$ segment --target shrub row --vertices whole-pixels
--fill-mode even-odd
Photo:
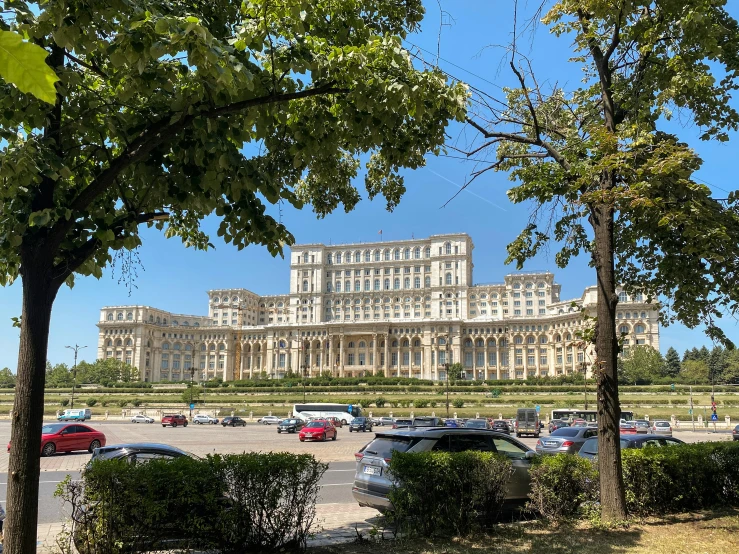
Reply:
[[[71,538],[80,554],[116,554],[120,552],[183,549],[217,551],[227,554],[241,552],[272,552],[304,549],[315,517],[315,506],[319,490],[319,481],[328,467],[311,456],[282,453],[211,456],[205,459],[182,457],[172,461],[154,460],[144,464],[131,464],[122,460],[96,460],[83,473],[81,480],[64,482],[56,494],[72,506],[73,522]]]
[[[630,514],[641,517],[656,514],[662,515],[725,505],[739,505],[739,443],[700,443],[658,448],[626,449],[622,451],[623,474],[625,483],[627,508]],[[562,455],[537,457],[531,470],[531,493],[529,507],[543,516],[552,519],[573,518],[588,512],[599,500],[598,473],[596,465],[578,456]]]
[[[455,535],[465,535],[475,529],[489,525],[497,518],[505,495],[505,487],[513,471],[512,463],[505,457],[487,452],[468,451],[459,453],[437,452],[427,452],[410,454],[395,452],[390,461],[389,471],[402,485],[393,489],[390,494],[393,509],[392,518],[401,532],[410,533],[426,536],[450,534]]]

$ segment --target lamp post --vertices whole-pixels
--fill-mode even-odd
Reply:
[[[445,363],[446,389],[446,417],[449,418],[449,366],[450,368],[449,359],[449,338],[447,335],[445,338]]]
[[[193,395],[193,380],[194,376],[195,368],[191,366],[190,369],[191,376],[190,385],[190,401],[189,406],[190,418],[192,421],[192,417]]]
[[[76,344],[73,346],[64,346],[67,348],[74,350],[74,363],[72,375],[73,375],[73,383],[71,397],[70,408],[72,409],[74,406],[74,398],[76,382],[76,369],[78,354],[79,350],[88,347],[86,346],[80,346]]]

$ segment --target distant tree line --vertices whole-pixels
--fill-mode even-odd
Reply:
[[[619,361],[619,379],[622,384],[661,384],[670,383],[693,384],[739,384],[739,349],[728,350],[720,346],[716,346],[711,350],[705,347],[686,350],[681,359],[679,353],[671,346],[664,357],[656,350],[650,346],[637,346],[630,349]]]
[[[139,373],[138,369],[120,360],[110,358],[90,363],[83,361],[76,365],[76,379],[73,374],[73,369],[64,363],[53,365],[47,361],[46,372],[46,388],[60,388],[71,387],[74,381],[78,384],[97,384],[105,386],[120,382],[124,383],[135,382],[139,381]]]

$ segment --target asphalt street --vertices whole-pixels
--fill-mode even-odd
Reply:
[[[38,524],[51,523],[63,521],[69,512],[69,504],[65,507],[60,499],[53,497],[58,485],[69,475],[74,479],[79,478],[79,472],[42,472],[39,484],[39,515]],[[351,494],[351,487],[353,479],[355,462],[338,462],[329,464],[329,468],[321,481],[321,489],[319,503],[354,503]],[[0,502],[5,508],[5,500],[7,492],[7,474],[0,474],[0,498],[4,499]]]

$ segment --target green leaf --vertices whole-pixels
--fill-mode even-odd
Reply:
[[[0,30],[0,75],[5,81],[13,84],[24,93],[29,93],[50,104],[54,104],[56,100],[56,90],[54,85],[59,79],[52,69],[44,62],[49,53],[39,46],[23,41],[21,36],[15,32]]]

